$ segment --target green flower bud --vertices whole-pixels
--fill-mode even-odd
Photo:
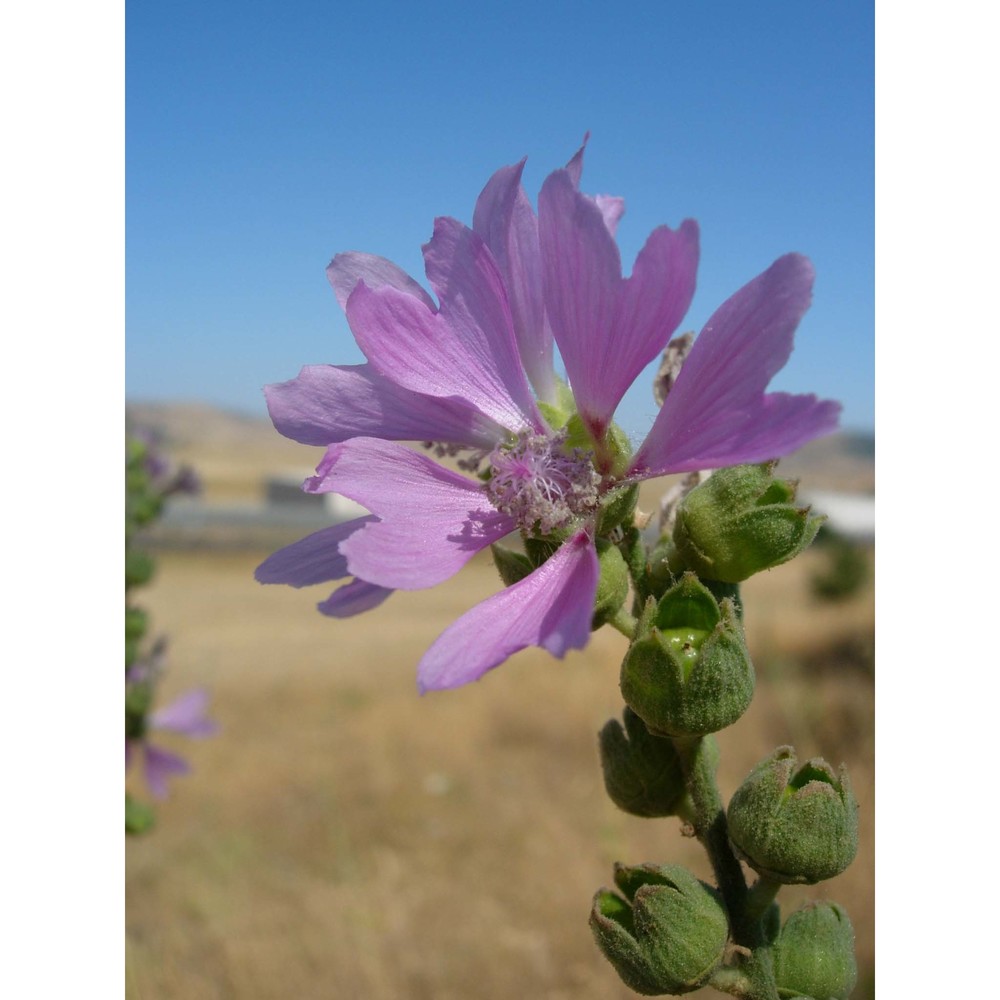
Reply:
[[[615,719],[609,720],[599,734],[601,760],[607,794],[619,808],[634,815],[646,817],[662,817],[675,815],[684,800],[685,784],[680,760],[672,740],[651,735],[645,723],[627,706],[623,712],[624,726]]]
[[[683,867],[646,865],[631,867],[615,865],[615,881],[623,896],[602,888],[595,896],[590,917],[590,925],[598,945],[628,987],[641,995],[683,994],[697,989],[707,981],[721,962],[728,937],[728,921],[725,909],[717,892],[697,879]]]
[[[775,463],[744,465],[718,470],[686,496],[679,507],[673,533],[673,544],[677,554],[670,559],[708,579],[736,584],[756,573],[784,563],[806,548],[813,540],[824,518],[810,515],[809,507],[794,507],[796,482],[776,479],[772,475]]]
[[[693,573],[687,573],[655,604],[651,599],[636,628],[636,636],[624,660],[621,673],[621,690],[626,703],[643,719],[652,732],[674,736],[698,736],[718,731],[738,720],[750,704],[754,687],[754,673],[734,604],[726,598],[720,603]]]
[[[595,600],[592,628],[596,629],[603,625],[620,610],[628,595],[629,583],[629,575],[627,566],[623,556],[617,547],[604,539],[596,539],[596,546],[600,570]]]
[[[828,902],[816,902],[805,906],[792,914],[786,921],[773,951],[775,978],[780,998],[805,997],[820,1000],[846,1000],[857,982],[857,968],[854,951],[854,931],[848,916],[840,906]]]
[[[728,811],[729,837],[736,852],[761,875],[781,883],[813,883],[833,877],[847,868],[856,854],[858,842],[857,815],[858,808],[845,768],[837,776],[824,760],[817,758],[798,766],[793,748],[785,745],[756,766],[732,798]]]

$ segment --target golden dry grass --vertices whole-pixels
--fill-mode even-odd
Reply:
[[[451,582],[428,592],[396,595],[375,612],[343,623],[323,618],[312,607],[323,593],[258,586],[250,574],[265,553],[160,553],[158,579],[139,597],[172,645],[164,698],[194,684],[208,684],[222,733],[207,742],[170,742],[194,762],[195,775],[176,781],[151,835],[129,840],[127,852],[127,983],[131,1000],[255,1000],[537,998],[576,1000],[631,997],[591,942],[586,918],[593,891],[609,882],[614,860],[680,862],[709,879],[705,857],[674,820],[644,821],[619,812],[603,794],[595,735],[607,718],[620,712],[617,672],[625,640],[605,628],[585,650],[560,662],[537,650],[525,651],[474,686],[421,698],[415,691],[415,663],[443,626],[499,586],[488,560],[478,559]],[[804,583],[819,552],[803,558],[757,579],[745,588],[748,631],[759,673],[759,690],[748,715],[722,734],[721,792],[728,797],[752,765],[779,743],[793,742],[801,758],[822,755],[848,764],[861,807],[861,853],[847,873],[822,886],[781,892],[782,903],[829,895],[846,906],[856,926],[862,977],[855,998],[869,997],[873,947],[873,733],[871,676],[835,659],[804,672],[801,662],[844,636],[868,635],[872,626],[871,591],[843,606],[814,604]]]

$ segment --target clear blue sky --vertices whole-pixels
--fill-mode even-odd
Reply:
[[[362,360],[323,272],[329,259],[341,250],[363,250],[389,257],[422,280],[420,249],[438,214],[470,221],[475,197],[493,170],[528,155],[525,184],[533,201],[546,173],[565,162],[590,130],[582,189],[625,196],[627,211],[618,233],[626,271],[652,227],[694,216],[702,228],[698,292],[682,329],[700,329],[716,306],[785,251],[806,252],[818,269],[814,303],[799,330],[795,355],[772,387],[841,399],[846,428],[873,427],[874,213],[873,3],[869,2],[641,2],[619,5],[585,2],[392,2],[182,1],[127,6],[127,392],[130,399],[199,399],[263,416],[262,385],[292,377],[304,363],[356,363]],[[618,419],[634,435],[644,432],[655,410],[647,378],[642,378],[623,403]]]

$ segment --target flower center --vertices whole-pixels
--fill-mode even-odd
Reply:
[[[516,519],[522,529],[534,534],[547,535],[564,527],[576,517],[588,515],[598,508],[598,488],[602,479],[593,466],[591,453],[581,448],[565,449],[565,431],[551,437],[523,432],[513,443],[499,446],[489,456],[490,476],[485,485],[487,496],[498,510]]]

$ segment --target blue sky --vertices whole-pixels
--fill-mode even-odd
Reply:
[[[567,160],[590,130],[582,189],[624,196],[628,207],[618,235],[626,270],[651,229],[693,216],[702,226],[698,292],[682,329],[699,329],[721,302],[786,251],[810,255],[818,271],[814,303],[799,329],[795,354],[772,387],[841,399],[847,428],[870,429],[874,421],[874,205],[873,6],[870,2],[636,3],[613,7],[604,3],[343,2],[183,2],[127,5],[126,386],[129,399],[199,399],[263,416],[262,385],[294,376],[302,364],[362,361],[323,272],[334,252],[353,249],[382,254],[422,278],[420,250],[439,214],[470,221],[475,197],[493,170],[528,155],[524,184],[533,200],[544,175]],[[638,380],[619,411],[619,421],[634,435],[643,433],[654,411],[649,375]]]

